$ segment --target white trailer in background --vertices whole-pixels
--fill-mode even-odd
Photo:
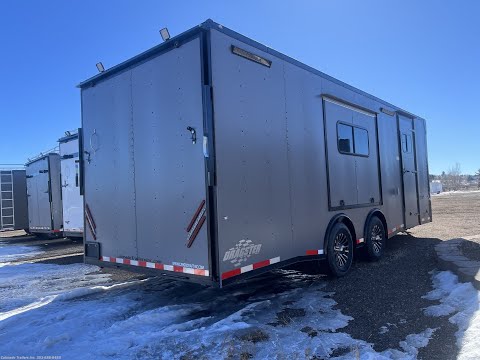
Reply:
[[[66,237],[83,237],[83,197],[80,193],[80,180],[79,155],[79,141],[78,132],[67,132],[65,137],[59,138],[59,149],[61,160],[61,177],[63,216],[63,232]]]
[[[430,193],[433,194],[439,194],[443,191],[443,187],[441,181],[439,180],[434,180],[430,182]]]
[[[29,232],[37,235],[44,234],[48,236],[57,236],[61,235],[63,222],[62,217],[62,205],[60,181],[60,154],[51,152],[53,153],[43,154],[31,160],[25,165],[26,169],[29,228]]]

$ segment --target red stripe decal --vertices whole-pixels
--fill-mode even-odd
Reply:
[[[258,262],[253,264],[253,268],[254,270],[256,269],[270,265],[270,260],[263,260],[265,261]]]
[[[318,250],[307,250],[306,253],[306,255],[318,255]]]
[[[58,233],[61,231],[59,230],[53,230],[53,233]]]
[[[188,232],[190,232],[195,222],[195,221],[200,213],[205,204],[205,200],[202,200],[201,204],[200,205],[197,209],[186,230]]]
[[[202,227],[206,219],[206,217],[207,216],[203,215],[196,227],[187,245],[187,248],[190,248]]]
[[[96,234],[95,233],[90,222],[88,221],[88,217],[87,219],[87,223],[88,225],[93,238],[95,239],[93,240],[97,240]]]
[[[224,280],[237,275],[241,274],[241,272],[240,268],[239,268],[223,273],[222,276],[222,280]]]
[[[89,207],[88,204],[85,204],[86,212],[88,217],[89,217],[94,229],[96,230],[96,224],[94,220]]]
[[[136,260],[120,258],[114,257],[102,256],[99,258],[101,261],[134,266],[146,267],[149,263],[149,267],[165,271],[171,271],[183,273],[191,275],[210,276],[209,270],[205,269],[200,269],[188,268],[180,266],[174,265],[166,265],[159,263],[149,262],[141,260]]]

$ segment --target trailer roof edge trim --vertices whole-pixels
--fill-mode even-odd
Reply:
[[[207,19],[206,21],[180,34],[121,63],[78,84],[77,87],[81,89],[87,87],[92,86],[97,82],[105,79],[113,75],[129,68],[135,64],[156,55],[171,49],[177,47],[179,43],[188,39],[203,31],[212,29],[218,31],[258,49],[324,78],[357,93],[367,97],[393,109],[393,110],[409,117],[423,119],[423,117],[413,114],[388,102],[355,87],[335,78],[293,58],[247,37],[216,22],[211,19]]]
[[[59,157],[59,154],[54,152],[51,152],[46,154],[40,155],[30,160],[26,163],[25,162],[25,166],[27,166],[33,163],[46,158],[49,156],[54,155],[58,155]]]
[[[78,138],[78,133],[73,133],[75,134],[68,135],[63,137],[59,139],[58,140],[59,143],[63,143],[68,142],[71,140]]]

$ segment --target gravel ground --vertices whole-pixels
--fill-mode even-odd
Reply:
[[[432,200],[433,222],[414,228],[407,234],[400,234],[389,240],[386,255],[381,261],[375,263],[357,262],[352,272],[344,278],[330,280],[328,287],[329,291],[335,292],[334,298],[343,314],[352,316],[354,318],[344,330],[355,338],[362,339],[374,344],[374,348],[379,351],[389,348],[398,348],[398,344],[409,334],[418,333],[428,328],[437,329],[427,347],[420,349],[418,357],[422,359],[455,359],[458,352],[455,335],[457,328],[448,321],[448,317],[425,317],[422,310],[433,303],[421,298],[432,289],[430,271],[437,269],[433,245],[448,239],[480,234],[480,222],[478,216],[480,212],[480,193],[433,196]],[[469,245],[478,247],[477,243]]]

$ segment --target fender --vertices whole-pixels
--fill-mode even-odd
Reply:
[[[327,227],[324,237],[324,242],[323,246],[324,254],[328,253],[327,252],[327,244],[328,236],[334,225],[338,222],[343,222],[342,219],[347,219],[350,224],[349,224],[345,224],[348,226],[346,227],[350,227],[349,225],[353,228],[353,223],[349,217],[344,213],[339,213],[334,216],[330,221]],[[355,243],[355,239],[356,235],[353,231],[352,236],[354,239],[354,245]]]

